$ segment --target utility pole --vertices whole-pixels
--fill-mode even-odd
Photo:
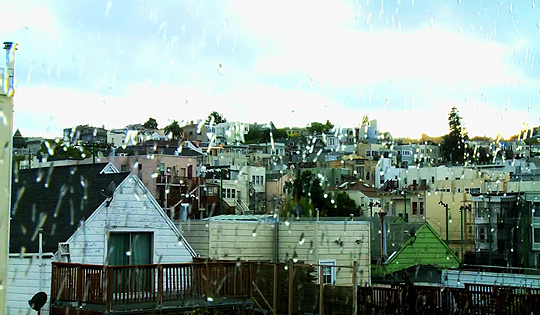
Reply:
[[[6,314],[7,272],[8,274],[9,252],[9,239],[11,196],[12,166],[12,141],[13,131],[12,126],[13,120],[14,70],[14,54],[17,49],[17,45],[10,42],[4,42],[4,48],[6,51],[6,68],[0,68],[0,140],[1,146],[5,149],[0,151],[0,238],[0,315]]]
[[[440,200],[439,204],[444,206],[446,210],[446,243],[449,244],[449,211],[448,204],[445,203],[441,201]]]
[[[221,169],[220,174],[220,215],[223,215],[223,169]]]

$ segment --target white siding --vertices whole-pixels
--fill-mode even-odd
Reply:
[[[184,222],[180,222],[179,227],[180,232],[182,233],[197,254],[203,257],[207,258],[209,253],[209,229],[207,226],[210,222],[202,221],[196,221],[191,220]]]
[[[30,258],[10,257],[9,261],[7,287],[7,303],[6,314],[10,315],[27,314],[37,313],[31,309],[28,302],[39,290],[39,261],[37,256]],[[47,293],[50,301],[51,273],[51,257],[43,259],[42,291]],[[42,309],[42,315],[49,315],[49,302]]]
[[[154,202],[153,198],[135,175],[131,174],[116,190],[113,200],[108,208],[103,205],[96,210],[83,226],[76,231],[69,240],[71,261],[77,263],[104,264],[107,250],[107,232],[153,232],[154,238],[154,252],[153,263],[183,263],[192,262],[192,256],[180,240],[173,224],[164,214],[161,208]]]
[[[282,223],[280,226],[279,251],[280,261],[293,258],[296,252],[297,259],[302,262],[309,264],[318,264],[318,260],[326,260],[330,259],[335,260],[337,266],[353,266],[354,259],[358,261],[358,284],[364,285],[370,282],[370,234],[369,223],[365,222],[327,221],[321,221],[318,225],[318,242],[316,242],[316,222],[301,222],[290,222],[289,227]],[[350,285],[352,282],[352,268],[336,268],[336,285]],[[337,238],[344,242],[342,246],[336,243]],[[355,242],[360,239],[360,244]]]
[[[270,224],[259,224],[254,222],[212,221],[209,227],[210,248],[209,255],[211,259],[223,259],[227,260],[234,259],[262,261],[272,261],[274,256],[274,232]]]
[[[540,288],[540,275],[527,275],[503,273],[484,272],[472,271],[446,270],[442,270],[442,285],[450,287],[459,287],[463,288],[465,283],[472,284],[476,284],[495,285],[506,286],[525,287]]]

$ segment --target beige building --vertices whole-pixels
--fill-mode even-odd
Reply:
[[[243,260],[273,262],[274,261],[285,262],[291,259],[295,262],[309,264],[325,264],[339,266],[353,266],[354,261],[358,261],[358,283],[362,285],[369,284],[371,275],[370,256],[370,231],[369,222],[341,219],[333,221],[309,221],[297,220],[281,222],[276,225],[272,216],[219,216],[204,220],[193,220],[180,223],[179,228],[193,249],[203,258],[219,260]],[[332,268],[332,282],[338,285],[347,285],[351,283],[352,275],[352,268]]]
[[[426,196],[426,220],[440,236],[444,240],[446,240],[446,204],[448,207],[448,229],[449,247],[462,259],[461,248],[461,227],[463,223],[463,246],[465,252],[475,250],[475,216],[473,210],[470,208],[465,209],[463,215],[463,222],[462,224],[460,208],[471,204],[472,196],[464,192],[459,193],[453,192],[434,192]]]
[[[266,199],[266,213],[271,215],[275,211],[279,211],[282,207],[287,201],[287,192],[285,187],[286,183],[293,183],[293,178],[292,174],[284,172],[283,173],[279,173],[269,174],[267,172],[265,185]]]

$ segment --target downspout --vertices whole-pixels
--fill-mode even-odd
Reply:
[[[275,217],[274,218],[274,258],[275,263],[279,263],[279,224],[280,222],[279,217],[279,213],[276,213]]]
[[[39,292],[43,291],[42,290],[43,274],[43,229],[40,228],[39,231],[39,286],[38,284]]]

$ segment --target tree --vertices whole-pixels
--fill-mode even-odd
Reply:
[[[308,126],[307,127],[308,132],[310,132],[312,134],[317,134],[326,133],[330,131],[334,126],[328,119],[325,124],[323,124],[319,122],[313,122]]]
[[[220,114],[216,111],[214,111],[210,113],[206,121],[205,120],[205,124],[209,124],[212,119],[213,117],[214,119],[214,123],[213,121],[214,126],[216,124],[227,122],[226,118],[221,114]]]
[[[152,129],[156,129],[158,128],[158,124],[156,120],[153,118],[151,117],[142,125],[146,128]]]
[[[42,142],[40,147],[36,154],[39,161],[46,157],[48,161],[67,160],[82,160],[92,156],[91,152],[81,146],[69,146],[62,142],[64,141],[57,141],[48,139]]]
[[[467,132],[466,134],[465,129],[462,125],[462,117],[459,116],[459,113],[456,107],[453,107],[448,115],[449,127],[450,132],[443,136],[443,140],[441,144],[441,151],[446,161],[452,162],[452,164],[462,164],[465,162],[467,153],[466,146],[466,142],[468,139]]]
[[[176,120],[173,120],[173,122],[164,128],[165,133],[169,136],[170,139],[175,140],[180,140],[182,137],[183,133],[183,129]]]
[[[333,194],[334,200],[335,201],[334,206],[329,209],[327,213],[327,217],[349,217],[352,213],[353,215],[358,214],[359,216],[359,210],[354,201],[349,196],[349,194],[343,191],[340,191]]]

